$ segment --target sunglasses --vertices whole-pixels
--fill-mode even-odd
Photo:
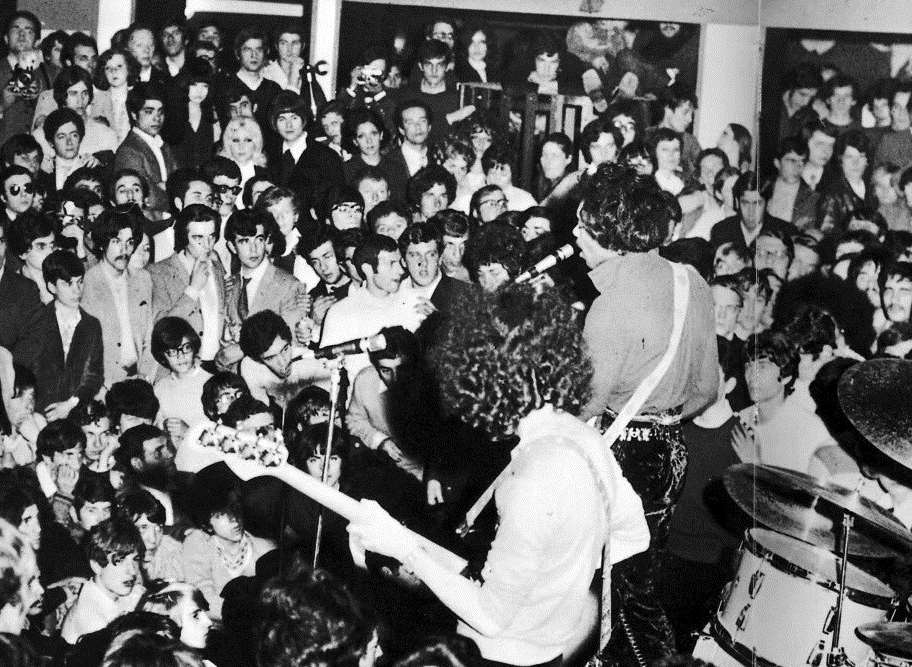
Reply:
[[[9,185],[7,189],[11,196],[18,196],[20,192],[24,192],[27,194],[34,194],[35,190],[34,184],[30,182],[22,185],[14,184]]]
[[[214,189],[220,194],[225,194],[229,192],[234,195],[237,196],[242,190],[241,186],[231,186],[224,184],[218,184],[214,185]]]

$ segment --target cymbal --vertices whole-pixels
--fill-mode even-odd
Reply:
[[[897,359],[874,359],[856,365],[845,371],[838,384],[838,396],[840,404],[847,417],[863,437],[884,454],[907,468],[912,468],[912,361]]]
[[[809,475],[774,466],[747,464],[735,464],[723,474],[723,483],[728,493],[739,507],[765,527],[831,551],[837,551],[843,513],[847,512],[858,519],[853,526],[849,542],[849,555],[876,558],[893,557],[912,548],[912,534],[899,522],[884,510],[856,492],[834,484],[817,480]]]
[[[856,633],[864,642],[872,647],[875,651],[896,657],[912,659],[912,623],[894,622],[876,622],[859,625],[856,629]]]

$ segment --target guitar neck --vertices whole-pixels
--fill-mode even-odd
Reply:
[[[352,497],[324,484],[313,476],[286,463],[282,465],[266,469],[269,475],[281,480],[296,490],[351,522],[359,523],[363,510],[361,504]],[[426,551],[440,564],[455,572],[461,572],[467,564],[466,560],[419,534],[411,531],[422,547]]]

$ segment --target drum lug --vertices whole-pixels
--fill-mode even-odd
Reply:
[[[831,634],[834,629],[836,613],[836,606],[830,608],[824,621],[822,628],[822,632],[825,634]]]
[[[757,598],[756,597],[762,587],[763,582],[765,575],[764,571],[758,570],[751,575],[748,591],[751,599]]]
[[[743,631],[746,625],[747,621],[747,615],[751,606],[749,602],[748,604],[743,607],[738,615],[737,619],[735,624],[738,631]]]

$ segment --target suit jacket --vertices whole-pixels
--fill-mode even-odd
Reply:
[[[855,210],[865,207],[874,210],[878,209],[872,186],[867,185],[864,200],[857,195],[847,180],[841,176],[829,184],[824,190],[819,202],[818,219],[818,227],[821,231],[838,235],[845,232]]]
[[[305,286],[286,271],[269,264],[258,286],[253,299],[249,304],[248,316],[268,309],[281,316],[293,331],[296,323],[307,315],[310,300]],[[231,321],[240,322],[241,318],[238,312],[238,307],[243,281],[238,274],[226,289],[227,314]]]
[[[148,182],[150,190],[150,204],[148,208],[165,213],[170,210],[165,185],[169,174],[176,170],[178,165],[168,145],[164,143],[161,148],[166,168],[166,173],[162,174],[160,168],[152,150],[144,140],[134,132],[130,132],[119,146],[115,155],[112,172],[126,168],[134,169],[144,176]]]
[[[291,169],[284,165],[280,145],[278,149],[279,153],[271,162],[275,167],[278,183],[291,189],[299,196],[304,204],[304,210],[315,209],[319,214],[327,210],[327,202],[330,192],[334,187],[344,185],[345,180],[340,156],[332,149],[311,139],[309,139],[305,150]]]
[[[0,345],[10,350],[15,362],[36,371],[43,347],[41,331],[44,316],[37,286],[34,282],[16,273],[11,265],[8,256],[0,280]]]
[[[388,176],[389,186],[390,193],[397,192],[401,198],[401,202],[405,200],[405,196],[407,183],[410,177],[409,169],[401,150],[398,145],[395,149],[390,151],[385,157],[385,170]]]
[[[169,257],[147,267],[152,279],[152,301],[153,323],[167,316],[180,317],[188,321],[202,338],[203,324],[200,302],[192,299],[184,293],[190,282],[190,275],[180,259],[181,253],[176,252]],[[224,328],[226,309],[226,278],[224,269],[219,261],[214,261],[213,266],[219,304],[217,330],[220,338]]]
[[[126,378],[128,372],[120,365],[121,351],[121,337],[120,324],[113,292],[104,274],[104,261],[86,270],[82,303],[84,310],[101,321],[104,353],[104,377],[106,387]],[[127,296],[131,333],[137,356],[138,374],[149,378],[156,372],[156,363],[150,352],[152,320],[152,280],[148,271],[141,269],[136,272],[127,272]]]
[[[716,223],[711,230],[710,241],[713,247],[717,248],[721,245],[728,242],[734,242],[750,246],[754,243],[747,244],[741,226],[741,217],[736,214]],[[798,233],[794,225],[767,215],[761,225],[761,230],[771,228],[778,228],[790,235],[794,235]]]
[[[97,395],[103,384],[104,377],[102,332],[100,322],[80,308],[81,319],[75,330],[66,359],[53,301],[43,307],[43,325],[41,330],[44,342],[44,347],[40,365],[36,373],[38,398],[37,405],[41,411],[49,404],[65,400],[73,396],[78,397],[80,404],[90,401]]]
[[[785,220],[800,230],[817,229],[817,212],[820,194],[809,186],[803,179],[799,179],[798,191],[793,204],[791,220]],[[776,177],[770,177],[760,189],[768,201],[775,189]]]

